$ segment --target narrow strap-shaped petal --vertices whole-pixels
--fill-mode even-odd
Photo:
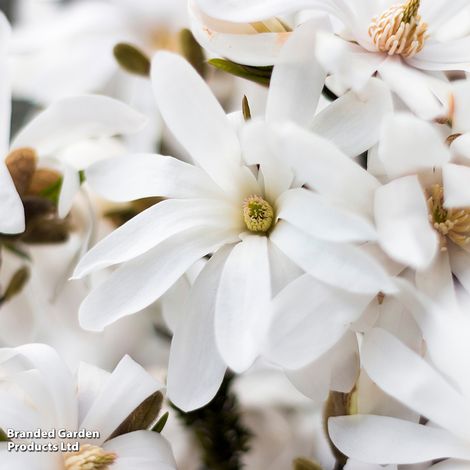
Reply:
[[[214,320],[217,290],[219,285],[221,272],[232,247],[224,247],[217,252],[207,263],[195,281],[186,303],[186,312],[175,331],[172,342],[168,370],[168,394],[173,403],[184,411],[191,411],[207,404],[215,395],[219,388],[225,374],[226,366],[218,351],[215,338],[215,325]]]

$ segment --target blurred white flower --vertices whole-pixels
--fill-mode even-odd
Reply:
[[[196,0],[195,17],[201,9],[206,15],[200,13],[193,29],[204,46],[221,55],[243,63],[261,65],[274,64],[281,45],[291,30],[277,15],[297,13],[305,9],[315,12],[329,14],[333,21],[335,37],[324,30],[319,36],[316,50],[321,64],[347,87],[361,88],[367,81],[376,72],[412,110],[425,118],[435,117],[442,112],[442,106],[436,95],[443,101],[447,90],[445,75],[436,73],[449,70],[468,70],[468,52],[469,36],[447,41],[436,40],[440,27],[459,13],[462,8],[469,5],[468,0],[449,1],[443,0],[411,0],[395,3],[391,0],[359,0],[351,4],[336,0],[308,0],[267,2],[263,0],[234,2],[214,0]]]
[[[96,95],[81,95],[62,99],[55,102],[31,120],[13,139],[10,149],[31,148],[36,152],[39,158],[39,165],[43,164],[49,168],[57,167],[63,177],[58,204],[58,213],[60,217],[65,217],[70,210],[75,196],[80,188],[80,178],[78,170],[83,169],[85,165],[79,164],[79,168],[74,168],[65,161],[64,155],[68,148],[87,139],[110,137],[120,134],[126,134],[135,132],[141,129],[146,123],[146,118],[126,105],[109,97]]]
[[[107,89],[112,88],[112,80],[118,73],[119,67],[113,56],[113,47],[119,42],[131,42],[150,54],[158,48],[165,45],[176,32],[186,24],[186,6],[183,0],[161,0],[157,1],[137,0],[85,0],[49,4],[46,12],[41,15],[27,15],[32,2],[22,0],[17,7],[18,23],[13,30],[12,51],[12,59],[14,74],[14,90],[17,95],[46,105],[53,101],[66,96],[88,93],[102,93]],[[122,74],[119,78],[118,90],[132,102],[132,95],[138,96],[138,88],[143,86],[144,80]],[[147,96],[150,91],[146,88]]]
[[[185,320],[180,322],[181,329],[175,332],[170,362],[169,393],[175,403],[184,408],[200,406],[213,396],[221,381],[227,364],[237,372],[247,369],[259,353],[270,318],[269,303],[272,291],[276,292],[303,269],[322,281],[353,292],[372,293],[393,288],[383,268],[354,243],[375,239],[374,230],[366,215],[355,213],[371,211],[371,196],[378,182],[326,140],[292,125],[276,129],[264,123],[253,123],[244,127],[240,142],[223,111],[199,76],[184,60],[174,54],[160,53],[154,57],[152,73],[158,103],[167,124],[199,166],[188,165],[170,157],[151,155],[137,155],[95,164],[86,172],[89,184],[108,199],[120,201],[158,195],[170,198],[143,212],[97,245],[82,259],[75,271],[76,278],[114,264],[125,263],[85,300],[80,310],[81,325],[97,331],[121,317],[137,312],[156,300],[195,262],[209,253],[215,253],[196,280],[192,288]],[[306,183],[317,190],[317,194],[300,186]],[[259,165],[259,172],[254,171],[247,165]],[[361,185],[362,191],[358,193],[355,185]]]
[[[50,438],[28,439],[12,438],[10,442],[0,442],[0,469],[5,470],[19,469],[44,470],[66,470],[83,468],[96,469],[104,468],[121,469],[131,468],[140,469],[155,467],[168,470],[177,468],[169,444],[160,434],[150,431],[136,431],[109,439],[121,423],[147,398],[163,387],[129,357],[124,357],[112,374],[83,363],[80,367],[76,379],[53,349],[46,345],[30,344],[13,349],[0,349],[0,393],[1,397],[0,412],[0,427],[5,431],[56,431],[56,435]],[[33,444],[40,445],[73,443],[80,442],[79,452],[44,452],[7,450],[10,444]],[[75,438],[64,438],[59,435],[59,430],[70,432],[86,431],[100,433],[98,438],[81,437]]]

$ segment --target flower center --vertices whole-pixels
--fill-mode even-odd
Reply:
[[[64,458],[65,470],[109,470],[109,466],[115,462],[117,456],[113,453],[107,453],[100,447],[89,445],[83,445],[79,452],[65,454]]]
[[[447,209],[443,207],[444,193],[442,185],[435,184],[428,192],[428,199],[429,219],[435,230],[439,233],[441,241],[441,250],[446,252],[447,246],[447,239],[449,239],[458,245],[463,246],[470,243],[470,208],[456,209]]]
[[[393,55],[397,54],[406,57],[412,57],[423,49],[425,41],[428,37],[427,30],[427,24],[422,21],[418,12],[420,4],[420,0],[409,0],[406,4],[395,4],[379,16],[374,17],[369,28],[368,32],[377,50]]]
[[[258,195],[251,195],[244,200],[243,205],[243,214],[245,223],[248,229],[253,232],[267,232],[271,227],[273,222],[274,214],[273,208],[268,202]]]

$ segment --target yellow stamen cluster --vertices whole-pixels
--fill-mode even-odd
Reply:
[[[250,231],[263,233],[268,231],[272,225],[274,217],[274,211],[270,204],[260,196],[256,195],[251,195],[244,200],[243,205],[243,215],[246,226]]]
[[[435,230],[439,233],[441,241],[441,250],[446,252],[447,246],[447,239],[448,239],[460,246],[464,246],[470,243],[470,208],[454,209],[447,209],[443,207],[444,193],[442,186],[435,184],[428,192],[428,199],[429,219]]]
[[[373,18],[368,31],[369,35],[377,49],[390,55],[400,55],[410,58],[423,49],[425,41],[428,37],[427,30],[427,24],[421,20],[421,16],[418,13],[420,2],[419,0],[410,0],[405,4],[398,4],[392,6],[381,15]]]
[[[109,466],[115,462],[117,456],[113,453],[107,453],[100,447],[89,445],[83,445],[79,452],[65,454],[64,458],[65,470],[109,470]]]

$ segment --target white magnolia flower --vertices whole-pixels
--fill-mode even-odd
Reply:
[[[21,436],[11,438],[10,442],[0,442],[0,470],[7,470],[72,470],[85,469],[96,470],[103,469],[116,470],[132,468],[146,470],[150,468],[175,469],[176,465],[168,443],[160,434],[150,431],[136,431],[110,439],[115,430],[145,399],[163,387],[129,357],[124,357],[112,374],[82,363],[76,379],[53,349],[46,345],[30,344],[13,349],[0,349],[0,416],[0,426],[5,433],[17,431],[36,431],[55,432],[55,437],[22,439]],[[80,443],[79,451],[22,451],[14,445],[60,445]],[[100,437],[81,436],[64,438],[59,432],[73,433],[82,431],[97,432]]]
[[[384,330],[378,329],[366,337],[362,350],[363,366],[372,380],[384,391],[394,397],[407,407],[430,421],[426,426],[398,417],[371,415],[364,414],[329,419],[329,433],[336,446],[347,455],[364,462],[383,464],[389,463],[404,464],[423,462],[439,459],[449,459],[433,468],[452,470],[468,468],[470,460],[470,436],[468,422],[470,416],[468,367],[469,350],[466,334],[469,330],[468,318],[462,314],[458,317],[448,317],[448,312],[441,313],[441,326],[452,323],[452,334],[448,335],[449,327],[443,329],[445,338],[437,342],[442,347],[437,352],[429,342],[432,361],[437,357],[448,359],[439,364],[441,372]]]
[[[8,22],[4,15],[0,11],[0,122],[0,151],[4,158],[8,151],[10,134],[11,104],[10,78],[8,72],[7,58],[10,36],[10,27]],[[24,208],[13,181],[9,172],[2,158],[0,158],[0,233],[11,234],[23,232],[25,228]]]
[[[280,15],[299,12],[306,9],[316,12],[328,13],[335,21],[336,37],[323,33],[317,48],[318,57],[330,73],[334,74],[347,88],[351,86],[360,89],[370,76],[377,72],[408,106],[425,118],[435,117],[442,111],[440,102],[435,95],[444,100],[447,88],[442,75],[434,77],[433,73],[451,70],[468,70],[468,54],[469,36],[447,41],[437,40],[438,29],[468,4],[468,0],[422,0],[410,0],[400,3],[393,0],[359,0],[349,4],[341,0],[280,0],[275,2],[242,0],[236,1],[196,0],[198,7],[207,14],[195,22],[194,31],[205,46],[219,54],[242,62],[258,65],[272,64],[279,50],[279,46],[290,33],[291,28],[276,17]]]
[[[390,257],[406,266],[416,269],[416,281],[418,288],[433,298],[444,303],[455,297],[452,273],[466,289],[470,289],[469,275],[470,257],[468,250],[470,235],[469,215],[470,199],[469,187],[470,169],[466,163],[459,163],[455,155],[444,142],[444,137],[430,124],[406,114],[397,114],[386,119],[378,149],[377,158],[382,166],[387,182],[375,192],[375,221],[379,236],[379,244]]]
[[[75,196],[80,188],[80,178],[78,170],[85,168],[80,164],[80,168],[75,168],[68,164],[66,159],[68,149],[88,139],[106,138],[121,134],[133,133],[141,129],[146,124],[146,118],[126,105],[109,97],[96,95],[83,95],[61,99],[52,104],[29,122],[14,138],[10,147],[10,151],[23,148],[32,148],[39,158],[38,166],[55,167],[64,175],[58,202],[58,213],[60,217],[66,216],[70,210]]]
[[[353,292],[370,293],[394,289],[381,265],[353,243],[375,238],[374,231],[366,216],[358,215],[354,211],[371,212],[371,196],[379,183],[326,140],[292,125],[276,129],[263,123],[254,123],[244,128],[240,141],[224,112],[200,77],[182,58],[169,53],[159,53],[153,59],[152,76],[158,103],[167,124],[199,166],[190,165],[169,157],[154,155],[136,155],[94,165],[87,172],[88,183],[107,198],[120,201],[159,195],[169,198],[140,214],[94,247],[77,266],[75,276],[80,277],[113,264],[124,263],[110,278],[88,296],[80,310],[81,323],[85,328],[100,330],[119,318],[141,310],[157,299],[192,265],[207,254],[215,253],[194,282],[188,302],[186,319],[175,333],[170,361],[169,392],[174,402],[185,408],[197,407],[207,402],[217,390],[227,365],[237,371],[248,369],[259,353],[270,317],[269,304],[271,296],[302,270],[325,282]],[[317,194],[301,186],[305,183],[316,189]],[[359,195],[354,188],[359,184],[363,190]],[[248,165],[260,165],[259,173]]]

